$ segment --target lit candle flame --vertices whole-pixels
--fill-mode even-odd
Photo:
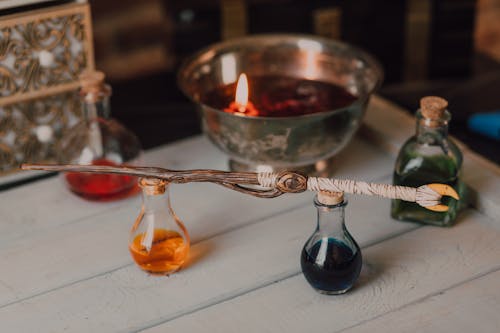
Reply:
[[[235,103],[237,107],[239,112],[245,112],[248,102],[249,90],[248,86],[248,82],[246,74],[242,73],[239,77],[237,84],[236,92],[235,97]]]

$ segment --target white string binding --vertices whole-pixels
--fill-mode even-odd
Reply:
[[[401,186],[396,186],[385,184],[370,183],[361,181],[315,177],[308,177],[307,186],[307,190],[318,192],[322,191],[337,192],[343,192],[353,194],[361,194],[373,196],[380,196],[392,199],[398,199],[411,202],[415,202],[424,207],[434,206],[440,203],[441,195],[426,185],[416,188]],[[257,178],[260,186],[268,188],[275,188],[278,174],[270,172],[259,172]]]
[[[258,183],[259,181],[260,186],[268,188],[274,188],[276,184],[276,182],[278,175],[277,173],[267,172],[259,172],[257,175]]]
[[[415,202],[416,200],[417,189],[408,187],[394,186],[387,184],[383,184],[369,183],[360,181],[332,179],[327,178],[309,177],[308,179],[307,186],[308,190],[317,192],[320,191],[343,192],[354,194],[376,195],[394,199],[401,199],[407,201],[411,201]]]
[[[427,207],[436,205],[440,204],[440,201],[442,196],[431,188],[426,185],[424,185],[417,188],[416,196],[416,200],[415,201],[420,205],[424,207]]]

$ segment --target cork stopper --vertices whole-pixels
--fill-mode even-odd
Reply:
[[[420,105],[421,111],[423,117],[432,120],[438,120],[442,118],[448,106],[448,102],[444,99],[440,97],[434,96],[423,97],[420,101]]]
[[[89,71],[91,70],[83,72],[79,77],[80,89],[80,96],[84,97],[85,101],[89,103],[93,103],[111,95],[111,89],[109,85],[105,84],[105,74],[100,71]]]
[[[80,85],[82,90],[86,92],[96,91],[100,91],[104,85],[105,75],[103,72],[99,71],[84,71],[79,77]]]
[[[344,194],[345,193],[341,192],[320,191],[317,195],[317,199],[321,204],[328,205],[336,205],[342,203],[344,200]]]
[[[165,193],[166,187],[166,185],[169,183],[165,180],[156,178],[140,178],[139,181],[139,185],[142,189],[145,194],[150,195],[159,195]]]

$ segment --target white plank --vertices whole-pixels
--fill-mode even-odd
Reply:
[[[500,270],[472,280],[431,296],[398,310],[346,330],[345,333],[366,333],[387,331],[398,332],[425,332],[434,333],[441,332],[445,333],[452,332],[472,332],[481,333],[500,332],[500,290],[499,286],[500,276]]]
[[[127,206],[139,204],[140,199],[136,197],[114,202],[97,203],[84,200],[70,193],[65,187],[61,179],[55,178],[40,181],[0,193],[0,247],[4,246],[14,240],[28,237],[31,234],[40,232],[44,230],[66,224],[74,223],[86,218],[92,218],[103,213]],[[184,140],[149,151],[145,154],[144,165],[163,167],[173,169],[189,169],[202,168],[227,169],[227,157],[219,151],[204,137],[198,136],[190,139]],[[354,177],[372,180],[390,172],[392,165],[391,159],[377,148],[359,139],[355,138],[343,153],[338,156],[339,165],[336,169],[336,177]],[[366,170],[366,165],[370,165],[370,169]]]
[[[202,310],[178,318],[146,331],[150,332],[229,332],[306,332],[310,330],[334,332],[380,316],[410,303],[418,301],[445,289],[489,272],[500,269],[500,231],[491,227],[482,215],[470,210],[462,216],[462,222],[452,228],[423,227],[375,245],[363,250],[363,256],[366,264],[359,285],[347,294],[340,296],[324,296],[313,291],[301,274]]]
[[[131,262],[127,251],[128,232],[139,212],[140,203],[136,201],[129,205],[118,207],[113,210],[68,224],[64,224],[8,243],[0,247],[0,267],[13,267],[13,269],[5,270],[0,277],[0,305],[5,304],[106,272],[113,270]],[[175,185],[172,191],[172,204],[190,232],[193,242],[206,238],[277,213],[292,209],[297,206],[303,206],[309,195],[304,194],[268,200],[245,196],[211,184]]]
[[[57,177],[39,181],[0,193],[0,247],[11,241],[46,228],[72,222],[87,216],[91,216],[107,210],[113,209],[131,200],[127,199],[121,202],[107,203],[94,203],[80,199],[72,195],[64,186],[62,180]]]
[[[91,216],[124,205],[131,205],[128,200],[114,202],[98,203],[86,201],[74,196],[67,190],[59,179],[49,179],[0,193],[0,241],[4,243],[30,232],[36,232],[46,226],[51,227],[78,220],[86,216]],[[157,166],[175,169],[209,168],[218,169],[225,169],[227,165],[227,158],[203,137],[179,141],[173,145],[164,146],[153,150],[146,153],[144,165]],[[385,173],[390,164],[388,158],[378,154],[377,149],[355,138],[349,149],[360,154],[344,154],[339,156],[342,161],[337,174],[345,177],[362,173],[362,167],[367,164],[376,165],[365,176],[370,179],[380,176]],[[58,209],[53,209],[56,204]]]
[[[170,144],[164,145],[148,150],[145,155],[145,165],[162,167],[172,169],[187,169],[206,168],[227,169],[227,160],[224,154],[219,150],[203,136],[199,135],[182,140],[180,140]]]
[[[370,135],[370,139],[378,146],[396,156],[403,143],[411,136],[415,134],[415,120],[407,111],[393,103],[379,96],[372,96],[369,103],[363,123],[371,133],[362,133]]]
[[[131,263],[126,248],[129,228],[138,211],[139,202],[137,198],[115,203],[91,203],[69,195],[57,178],[30,185],[2,193],[0,226],[4,240],[0,246],[0,266],[5,267],[16,267],[0,277],[0,304],[5,305],[59,288],[118,268]],[[195,242],[258,220],[310,202],[311,194],[292,195],[267,201],[240,194],[209,184],[174,185],[172,192],[174,209],[183,218]],[[196,138],[148,152],[146,164],[180,169],[208,167],[223,169],[227,159],[203,138]],[[393,162],[371,145],[356,139],[349,147],[349,152],[340,156],[336,175],[342,177],[360,177],[370,180],[386,172]],[[372,166],[367,174],[364,167],[368,164]],[[47,193],[40,196],[42,191]],[[27,210],[22,207],[32,208]]]
[[[0,248],[14,240],[26,237],[31,234],[62,225],[71,223],[122,207],[132,205],[137,205],[140,199],[136,197],[114,202],[93,202],[84,200],[74,195],[66,188],[61,178],[57,177],[29,184],[0,193]],[[192,139],[184,140],[172,145],[163,146],[146,153],[144,159],[146,165],[157,166],[169,168],[194,168],[204,165],[215,168],[221,167],[224,156],[220,153],[205,139],[200,136]]]
[[[478,161],[482,161],[483,159],[473,152],[466,152],[464,155],[463,176],[464,182],[468,185],[469,195],[469,200],[472,206],[476,208],[479,211],[489,216],[500,225],[500,173],[492,170]],[[500,170],[498,166],[496,170]]]
[[[112,206],[109,211],[50,227],[0,245],[0,266],[17,268],[7,272],[0,278],[0,306],[109,271],[130,262],[126,246],[128,231],[138,213],[140,204],[137,198],[119,206]],[[212,184],[187,184],[172,186],[172,206],[185,223],[194,242],[285,211],[310,203],[312,194],[308,193],[285,196],[270,200],[256,198],[231,191]],[[353,149],[364,152],[362,160],[354,155],[345,156],[338,168],[338,173],[348,176],[361,172],[364,161],[375,166],[370,172],[384,172],[389,160],[370,150],[368,146],[358,141],[352,145]],[[155,165],[160,161],[165,151],[160,149],[150,154]],[[181,165],[196,165],[200,161],[193,161],[180,154],[177,155],[186,158]],[[177,150],[187,151],[182,145],[171,147],[175,156]],[[86,263],[73,258],[100,258]],[[196,152],[204,144],[191,146],[187,141],[187,146]],[[49,217],[43,215],[37,218],[47,221]]]
[[[303,244],[314,228],[315,212],[312,204],[308,206],[207,239],[194,246],[192,264],[182,271],[168,278],[148,276],[132,265],[76,283],[0,308],[0,321],[4,329],[14,331],[31,331],[39,327],[42,322],[46,331],[61,331],[65,329],[73,332],[98,330],[103,331],[123,331],[140,329],[218,302],[266,285],[299,272],[299,255]],[[387,237],[413,229],[415,225],[391,221],[388,217],[388,205],[381,205],[382,200],[358,197],[351,199],[350,228],[361,244],[370,244]],[[74,239],[67,240],[72,249],[80,249],[81,253],[66,254],[60,258],[76,258],[86,256],[77,262],[86,271],[99,264],[94,262],[105,244],[107,249],[112,248],[118,258],[113,259],[113,264],[125,262],[127,255],[124,242],[124,232],[104,233],[97,239],[92,240],[94,247],[99,247],[94,251],[87,243],[86,232],[95,237],[100,235],[86,229],[83,223],[80,229],[76,230]],[[29,287],[25,272],[10,273],[7,285],[19,292]],[[241,203],[237,206],[241,214],[246,215]],[[214,228],[221,219],[215,218],[211,223]],[[30,313],[30,321],[25,320],[24,313]],[[67,259],[70,268],[79,269]],[[222,219],[227,213],[221,210],[219,214]],[[28,278],[36,285],[35,278]],[[117,230],[112,225],[108,230]],[[201,219],[200,224],[209,222]],[[40,267],[44,273],[47,268]],[[25,282],[18,283],[18,278]]]

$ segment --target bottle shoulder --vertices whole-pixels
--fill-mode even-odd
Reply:
[[[444,138],[432,144],[420,142],[416,136],[412,136],[405,142],[399,152],[395,166],[395,173],[402,175],[405,174],[420,173],[432,175],[432,179],[447,179],[456,178],[461,167],[462,163],[462,153],[456,144],[448,138]]]
[[[462,160],[462,154],[457,144],[453,140],[448,137],[442,138],[433,142],[434,143],[420,142],[417,138],[417,136],[412,136],[404,142],[400,150],[398,155],[412,153],[417,153],[422,156],[429,155],[445,155],[450,157]]]

